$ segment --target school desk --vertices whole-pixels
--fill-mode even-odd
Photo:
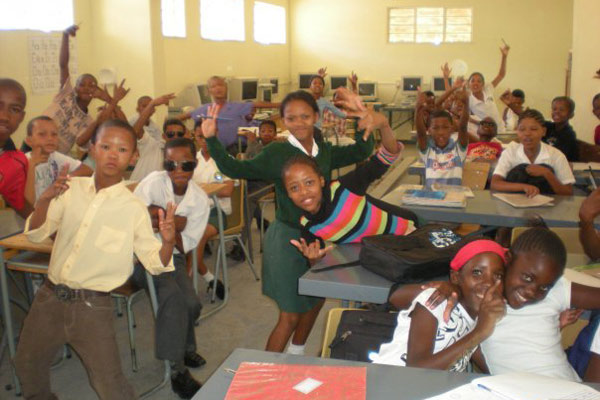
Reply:
[[[291,364],[333,366],[345,366],[366,367],[367,371],[366,399],[373,400],[402,399],[421,400],[440,394],[470,382],[474,379],[484,375],[473,373],[463,373],[426,369],[372,364],[362,362],[305,356],[300,356],[239,348],[234,350],[205,383],[201,389],[194,395],[193,400],[210,399],[223,399],[233,379],[235,371],[242,362],[262,362],[282,364]],[[600,384],[588,384],[596,389],[600,389]]]
[[[414,105],[405,105],[407,106],[399,105],[380,105],[374,107],[375,111],[378,111],[386,114],[389,122],[389,124],[392,128],[394,130],[410,122],[412,124],[414,120],[415,109]],[[394,124],[393,117],[394,113],[409,113],[408,118],[401,120],[395,125]]]
[[[482,191],[473,190],[475,198],[468,198],[466,208],[434,207],[407,205],[402,205],[401,198],[402,192],[394,190],[383,197],[383,201],[408,209],[414,212],[420,217],[428,221],[436,221],[458,223],[480,224],[486,226],[509,227],[526,226],[530,218],[541,216],[549,227],[578,227],[579,219],[578,214],[581,204],[586,199],[582,196],[565,196],[553,195],[555,206],[526,208],[516,208],[492,196],[492,192],[488,190]],[[600,229],[600,218],[595,221],[595,228]]]

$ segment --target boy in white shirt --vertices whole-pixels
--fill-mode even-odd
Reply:
[[[94,173],[91,168],[80,161],[72,158],[57,151],[59,140],[58,129],[54,121],[49,116],[39,116],[32,119],[27,126],[27,135],[25,139],[26,144],[32,148],[32,151],[26,154],[29,162],[25,192],[25,198],[31,204],[35,204],[35,202],[46,189],[54,183],[63,167],[68,165],[68,173],[70,177],[83,176],[90,176]]]
[[[138,184],[134,192],[148,207],[154,227],[157,228],[159,210],[164,210],[170,201],[178,205],[175,215],[176,235],[176,250],[174,256],[175,271],[154,277],[158,300],[158,314],[156,322],[156,358],[170,361],[172,368],[171,382],[173,391],[183,398],[191,398],[202,385],[191,376],[186,367],[198,368],[206,363],[203,357],[196,353],[196,345],[194,325],[200,314],[201,306],[191,281],[187,275],[185,254],[197,246],[204,233],[210,209],[209,200],[204,191],[191,180],[197,163],[195,159],[196,149],[192,140],[185,138],[178,138],[166,142],[165,153],[164,171],[156,171],[151,173]],[[138,264],[135,268],[133,279],[136,284],[145,288],[146,280],[142,266]]]
[[[160,128],[151,118],[155,111],[153,107],[152,110],[147,120],[143,126],[144,133],[149,135],[153,138],[158,141],[162,141],[162,132]],[[133,127],[136,123],[140,117],[143,111],[153,100],[150,96],[146,95],[139,97],[137,101],[136,114],[128,119],[129,124]]]

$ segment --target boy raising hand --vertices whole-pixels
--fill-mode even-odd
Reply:
[[[15,360],[15,368],[22,385],[24,398],[54,398],[50,386],[50,366],[58,349],[66,343],[70,344],[83,361],[93,387],[100,399],[135,399],[133,389],[123,375],[113,327],[113,309],[109,292],[124,283],[133,272],[133,252],[148,271],[154,275],[173,270],[172,254],[175,243],[174,207],[171,203],[164,212],[158,213],[161,241],[154,237],[149,215],[144,204],[126,188],[123,174],[136,150],[136,136],[128,124],[119,120],[110,120],[103,123],[92,138],[91,152],[96,162],[96,172],[93,177],[68,178],[66,166],[54,182],[38,199],[33,213],[26,223],[26,236],[33,242],[39,242],[57,233],[48,270],[48,279],[37,293],[22,330]]]

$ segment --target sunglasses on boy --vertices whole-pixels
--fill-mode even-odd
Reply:
[[[176,136],[180,138],[184,137],[185,133],[186,132],[178,131],[166,131],[165,133],[166,137],[170,139]]]
[[[197,162],[195,161],[181,161],[165,160],[163,164],[163,168],[167,171],[171,172],[176,170],[178,168],[176,167],[181,167],[182,171],[186,172],[190,172],[194,170],[197,166]]]
[[[495,127],[496,125],[496,123],[495,122],[487,121],[481,121],[480,124],[482,126]]]

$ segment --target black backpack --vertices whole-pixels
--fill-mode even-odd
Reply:
[[[446,226],[439,224],[428,224],[405,236],[387,235],[377,235],[363,238],[361,243],[360,264],[365,268],[394,282],[401,283],[416,283],[448,275],[450,261],[467,239],[460,236]]]
[[[335,337],[329,345],[331,352],[330,358],[370,362],[369,354],[373,352],[378,352],[381,344],[388,343],[392,341],[394,331],[397,325],[397,313],[392,313],[380,311],[354,310],[345,310],[342,313]]]
[[[553,189],[545,178],[540,176],[532,176],[527,173],[526,169],[530,164],[523,163],[516,166],[507,173],[505,180],[508,182],[529,184],[530,185],[535,186],[539,189],[541,194],[555,194]],[[541,166],[545,167],[549,169],[554,173],[554,169],[550,166],[546,164],[538,164]]]

